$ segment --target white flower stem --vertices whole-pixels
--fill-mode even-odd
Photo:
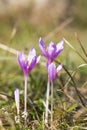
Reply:
[[[20,112],[19,108],[20,104],[18,102],[17,113],[18,119],[18,123],[20,123]]]
[[[15,101],[17,110],[17,117],[14,119],[16,119],[16,123],[20,123],[20,114],[19,116],[20,112],[19,108],[20,106],[20,94],[19,89],[16,89],[14,92],[15,97]]]
[[[24,89],[24,114],[25,126],[26,128],[27,122],[27,76],[24,77],[25,82]]]
[[[46,96],[46,106],[45,119],[45,123],[48,124],[48,115],[49,103],[49,98],[50,86],[50,81],[48,77],[47,89]]]
[[[51,127],[52,129],[53,117],[53,81],[51,81]]]

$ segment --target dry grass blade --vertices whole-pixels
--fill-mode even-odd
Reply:
[[[83,84],[82,88],[83,87],[87,86],[87,81]]]
[[[64,69],[67,73],[71,79],[73,83],[73,85],[77,94],[79,98],[79,99],[84,107],[86,106],[86,105],[82,98],[82,95],[77,88],[77,86],[73,78],[70,73],[66,68],[67,67],[63,66]],[[83,97],[84,97],[84,96],[83,95]]]
[[[71,48],[72,48],[74,52],[75,52],[82,58],[85,63],[87,63],[87,59],[86,61],[84,57],[82,57],[82,56],[70,43],[64,38],[63,38],[66,44]]]
[[[67,86],[71,80],[71,77],[69,77],[66,82],[64,86],[64,91],[67,96],[72,100],[74,98],[70,98],[72,97],[67,94],[68,93],[67,90]],[[72,73],[71,76],[73,77],[75,75],[79,68],[84,67],[82,66],[87,66],[87,64],[83,64],[79,65]],[[86,99],[80,94],[84,99],[86,102]],[[78,91],[79,91],[79,90],[78,89]]]
[[[5,45],[1,43],[0,44],[0,48],[13,54],[17,55],[19,51],[16,50]]]
[[[5,93],[1,92],[0,91],[0,95],[3,95],[9,98],[14,99],[14,97]]]
[[[83,64],[79,65],[72,73],[71,76],[73,77],[78,70],[80,68],[84,66],[87,66],[87,64]],[[70,76],[64,86],[65,89],[71,80]]]
[[[63,66],[63,68],[68,75],[71,79],[73,84],[73,88],[74,87],[76,92],[78,96],[80,101],[84,107],[86,106],[85,102],[83,100],[84,98],[86,102],[86,100],[82,94],[81,94],[77,88],[77,86],[72,76],[68,70],[65,65],[62,64]],[[56,63],[61,64],[60,62],[56,60],[55,61]],[[83,98],[83,99],[82,100],[82,98]]]
[[[85,56],[87,57],[87,54],[85,49],[82,44],[82,43],[77,34],[77,32],[75,35],[77,40],[81,47]]]

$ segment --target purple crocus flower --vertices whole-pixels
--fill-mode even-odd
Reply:
[[[27,109],[27,84],[28,74],[36,65],[39,61],[41,56],[36,57],[36,51],[33,47],[29,52],[28,57],[26,57],[26,54],[25,56],[23,52],[18,54],[18,62],[24,74],[24,82],[25,80],[24,89],[24,113],[23,114],[25,122],[25,127],[27,124],[27,118],[28,114]]]
[[[60,71],[61,71],[62,67],[62,65],[60,65],[56,68],[55,64],[52,62],[52,63],[48,65],[48,78],[51,79],[49,80],[53,82],[53,81],[56,77],[57,73],[58,75]]]
[[[47,65],[51,63],[60,53],[63,49],[64,47],[63,48],[64,40],[62,40],[56,45],[55,46],[54,42],[50,42],[50,44],[46,47],[42,38],[40,38],[39,41],[39,46],[42,53],[46,58],[47,60]]]
[[[24,76],[28,76],[28,74],[36,65],[39,61],[40,60],[40,56],[36,57],[36,51],[33,47],[29,52],[28,56],[27,58],[23,52],[22,52],[18,54],[18,62],[24,74]]]

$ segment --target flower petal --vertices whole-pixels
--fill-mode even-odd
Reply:
[[[18,61],[21,68],[24,74],[24,76],[28,76],[28,74],[36,65],[39,61],[41,56],[38,56],[36,59],[36,51],[33,47],[29,52],[28,58],[26,60],[26,55],[25,57],[24,53],[22,53],[18,54]]]
[[[51,42],[48,47],[48,51],[49,57],[54,59],[54,54],[56,50],[56,47],[54,43],[52,42]]]
[[[44,56],[47,56],[46,48],[44,44],[44,42],[42,38],[40,38],[39,41],[39,46],[41,51]]]
[[[57,74],[61,71],[62,67],[62,64],[58,66],[57,69]]]
[[[27,65],[28,67],[28,61],[27,61],[25,56],[23,52],[19,54],[18,57],[18,62],[25,76],[29,75],[28,74]]]
[[[41,56],[40,54],[37,58],[36,65],[40,60]]]
[[[23,70],[25,64],[25,60],[26,58],[23,52],[21,53],[19,53],[18,56],[18,62],[22,70]]]
[[[36,55],[32,60],[30,64],[29,63],[29,67],[28,65],[27,67],[29,73],[36,65],[37,60]]]
[[[64,48],[63,43],[64,45],[64,40],[61,40],[56,46],[57,48],[56,55],[60,54],[60,53],[63,49]]]
[[[33,48],[29,51],[28,58],[29,63],[31,63],[32,60],[35,56],[36,58],[36,50]]]
[[[52,63],[48,65],[48,76],[51,81],[53,81],[55,79],[56,75],[56,67],[54,63]]]

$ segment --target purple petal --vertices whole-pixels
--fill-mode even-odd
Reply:
[[[57,68],[57,75],[62,69],[62,65],[59,65]]]
[[[60,53],[63,49],[64,48],[63,43],[64,45],[64,40],[61,41],[56,45],[57,49],[55,53],[55,57],[60,54]]]
[[[53,48],[53,46],[56,50],[56,47],[54,43],[54,42],[51,41],[48,46],[48,48],[52,48],[51,47]]]
[[[28,67],[27,68],[29,73],[36,65],[37,59],[38,58],[34,57]]]
[[[29,51],[28,58],[29,63],[31,63],[33,58],[36,57],[36,50],[33,48]]]
[[[29,75],[28,74],[27,67],[28,65],[28,61],[26,61],[26,58],[23,52],[19,54],[18,57],[18,62],[25,76]]]
[[[41,56],[39,55],[37,58],[36,65],[40,60]]]
[[[53,81],[55,79],[56,75],[56,67],[54,63],[52,63],[48,65],[48,75],[50,80]]]
[[[54,60],[54,56],[56,49],[56,47],[54,43],[52,42],[51,42],[48,47],[48,53],[51,59],[52,57]]]
[[[39,40],[39,46],[41,51],[44,56],[47,56],[46,48],[44,44],[44,42],[41,37]]]
[[[27,59],[26,58],[24,54],[25,53],[20,53],[18,56],[18,61],[21,68],[24,74],[24,76],[28,76],[28,74],[36,65],[39,61],[40,60],[40,56],[39,55],[36,59],[36,51],[33,47],[30,51]]]
[[[23,52],[21,53],[19,53],[18,56],[18,62],[22,70],[23,70],[25,64],[25,60],[26,58]]]

